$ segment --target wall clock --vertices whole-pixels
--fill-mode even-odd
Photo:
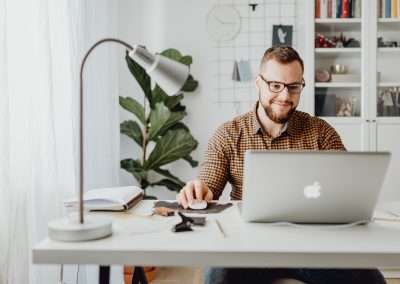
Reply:
[[[210,11],[207,17],[207,30],[209,35],[212,40],[217,41],[226,41],[233,40],[237,36],[240,31],[241,27],[241,18],[239,13],[233,6],[227,5],[215,5]]]

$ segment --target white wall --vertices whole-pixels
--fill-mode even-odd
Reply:
[[[199,142],[199,147],[193,154],[194,159],[201,160],[209,138],[217,127],[223,122],[232,118],[237,114],[234,105],[225,104],[220,106],[214,102],[216,93],[213,88],[212,67],[210,60],[214,52],[206,31],[206,19],[209,9],[214,5],[215,1],[209,0],[204,1],[194,0],[142,0],[130,1],[126,0],[120,2],[119,27],[120,37],[125,39],[132,43],[138,43],[146,45],[151,51],[159,51],[171,47],[177,48],[183,53],[193,56],[193,63],[191,67],[191,72],[200,83],[199,87],[196,92],[187,94],[183,102],[187,107],[188,115],[185,119],[185,123],[189,126],[194,136]],[[120,95],[132,95],[141,101],[142,93],[128,71],[124,62],[120,63]],[[196,177],[198,168],[193,169],[184,161],[180,161],[171,165],[171,170],[184,180]],[[133,141],[121,135],[121,158],[131,157],[139,155]],[[133,178],[128,174],[121,170],[120,181],[121,185],[132,184]],[[303,4],[298,1],[298,29],[302,34]],[[166,190],[157,189],[160,197],[167,198],[174,198],[175,194]],[[298,37],[298,48],[301,54],[304,43],[304,37]],[[123,109],[121,113],[121,121],[130,117]],[[248,108],[239,110],[244,113]],[[256,101],[256,93],[254,93],[254,101]]]

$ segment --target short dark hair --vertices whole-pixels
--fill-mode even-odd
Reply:
[[[273,59],[283,64],[291,63],[292,62],[297,61],[300,63],[303,73],[304,71],[304,65],[303,61],[296,50],[290,46],[273,46],[275,47],[271,47],[266,50],[261,61],[260,68],[269,60]]]

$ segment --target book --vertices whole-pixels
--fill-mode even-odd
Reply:
[[[339,0],[332,0],[332,18],[337,18],[337,1],[341,1]]]
[[[386,0],[380,0],[382,4],[381,17],[383,18],[387,17],[385,16],[386,10]]]
[[[337,0],[337,16],[335,17],[340,18],[342,17],[342,1],[344,0]]]
[[[392,9],[391,13],[392,11],[391,16],[393,18],[397,18],[398,16],[398,0],[392,0],[391,5],[392,8],[391,11]]]
[[[377,3],[377,17],[380,18],[382,17],[382,0],[378,0]]]
[[[84,199],[84,208],[93,211],[124,211],[130,209],[143,199],[144,192],[141,188],[134,186],[129,186],[125,187],[117,187],[107,188],[93,189],[84,193],[83,201]],[[77,198],[72,198],[64,201],[64,206],[67,208],[79,208],[79,202]]]
[[[390,18],[391,16],[391,0],[385,0],[385,18]]]
[[[341,17],[344,18],[349,18],[349,0],[342,0],[342,13]]]
[[[320,18],[320,1],[322,0],[315,0],[315,18]]]
[[[327,14],[328,18],[332,18],[332,4],[333,0],[328,0],[328,12]]]
[[[397,14],[399,18],[400,16],[400,0],[399,0],[397,4],[398,11]]]
[[[327,18],[328,16],[328,0],[320,0],[320,18]]]
[[[354,17],[357,18],[361,18],[362,14],[361,16],[361,10],[362,0],[356,0],[354,4],[353,5],[355,6],[355,10]]]
[[[353,8],[353,4],[354,0],[348,0],[349,4],[348,3],[349,9],[349,16],[347,17],[352,18],[354,17]]]

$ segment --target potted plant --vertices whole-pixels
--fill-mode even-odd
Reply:
[[[199,164],[190,155],[196,148],[198,143],[182,120],[187,114],[181,102],[183,98],[183,92],[194,92],[198,86],[198,82],[190,75],[182,89],[182,93],[172,96],[168,96],[157,84],[152,88],[150,78],[143,69],[127,55],[125,58],[130,71],[139,84],[144,93],[143,105],[133,98],[129,97],[119,97],[119,103],[124,109],[134,114],[135,119],[125,121],[120,124],[120,132],[134,140],[141,149],[141,156],[138,160],[132,158],[121,160],[121,168],[131,173],[138,182],[141,188],[145,190],[150,186],[165,186],[169,189],[175,191],[179,191],[185,183],[162,166],[164,166],[180,159],[187,161],[193,168]],[[180,62],[189,66],[192,64],[192,57],[187,55],[183,57],[177,49],[168,49],[160,53],[169,58]],[[145,198],[156,198],[145,194]]]
[[[169,97],[157,84],[152,88],[151,79],[143,69],[127,55],[125,57],[129,70],[139,84],[144,93],[143,104],[130,97],[119,97],[119,102],[122,107],[134,115],[133,119],[124,121],[120,125],[120,132],[134,140],[141,149],[141,157],[136,159],[130,158],[121,160],[121,168],[129,172],[137,181],[145,193],[144,199],[156,199],[156,197],[147,195],[145,190],[151,186],[165,186],[169,189],[177,192],[186,184],[163,166],[184,158],[193,168],[199,164],[190,155],[196,148],[198,143],[182,120],[187,114],[182,104],[183,92],[194,92],[198,86],[198,82],[190,75],[182,89],[182,93]],[[183,56],[177,49],[168,49],[160,53],[169,58],[190,66],[192,62],[192,56]],[[133,271],[133,266],[124,266],[124,273],[125,282],[130,284]],[[144,268],[146,277],[150,282],[154,277],[154,268]]]

